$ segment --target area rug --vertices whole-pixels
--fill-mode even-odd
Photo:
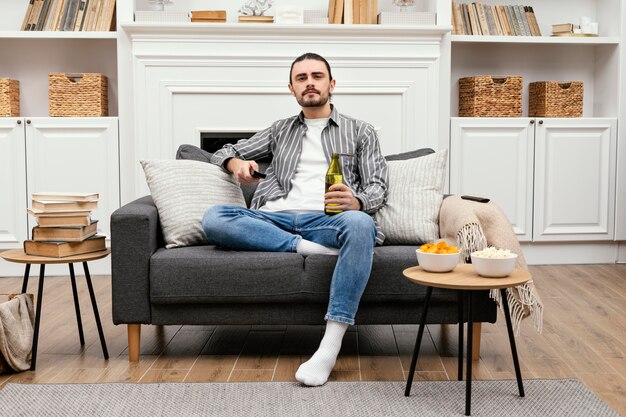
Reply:
[[[167,383],[40,384],[8,384],[0,392],[0,416],[229,416],[317,416],[341,417],[346,416],[455,416],[464,414],[465,383],[461,382],[414,382],[410,398],[404,397],[404,382],[331,382],[321,387],[311,388],[295,383]],[[575,380],[529,380],[524,382],[526,398],[519,398],[515,381],[475,381],[472,385],[472,416],[585,416],[619,416],[581,383]]]

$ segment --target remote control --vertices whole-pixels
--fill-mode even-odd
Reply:
[[[491,200],[490,199],[482,197],[473,196],[467,195],[462,195],[461,197],[462,199],[474,201],[482,203],[487,203]]]
[[[259,172],[255,170],[253,170],[251,175],[256,178],[265,179],[267,175],[264,173]]]

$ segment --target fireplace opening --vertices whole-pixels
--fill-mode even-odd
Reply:
[[[213,153],[222,148],[226,144],[233,144],[242,139],[248,139],[258,132],[250,131],[243,131],[241,132],[201,132],[201,149]]]

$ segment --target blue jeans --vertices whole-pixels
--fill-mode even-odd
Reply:
[[[302,238],[328,247],[339,248],[339,255],[332,278],[327,312],[325,319],[353,325],[359,302],[368,281],[371,270],[375,243],[376,230],[373,220],[368,214],[358,211],[347,211],[329,217],[322,212],[292,213],[284,212],[268,212],[233,206],[212,206],[205,212],[202,223],[208,243],[229,249],[236,250],[285,252],[296,252],[297,245]]]

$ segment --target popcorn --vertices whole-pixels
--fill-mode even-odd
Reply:
[[[482,250],[474,252],[473,255],[486,258],[498,259],[499,258],[511,258],[515,256],[509,249],[500,249],[493,247],[488,247]]]

